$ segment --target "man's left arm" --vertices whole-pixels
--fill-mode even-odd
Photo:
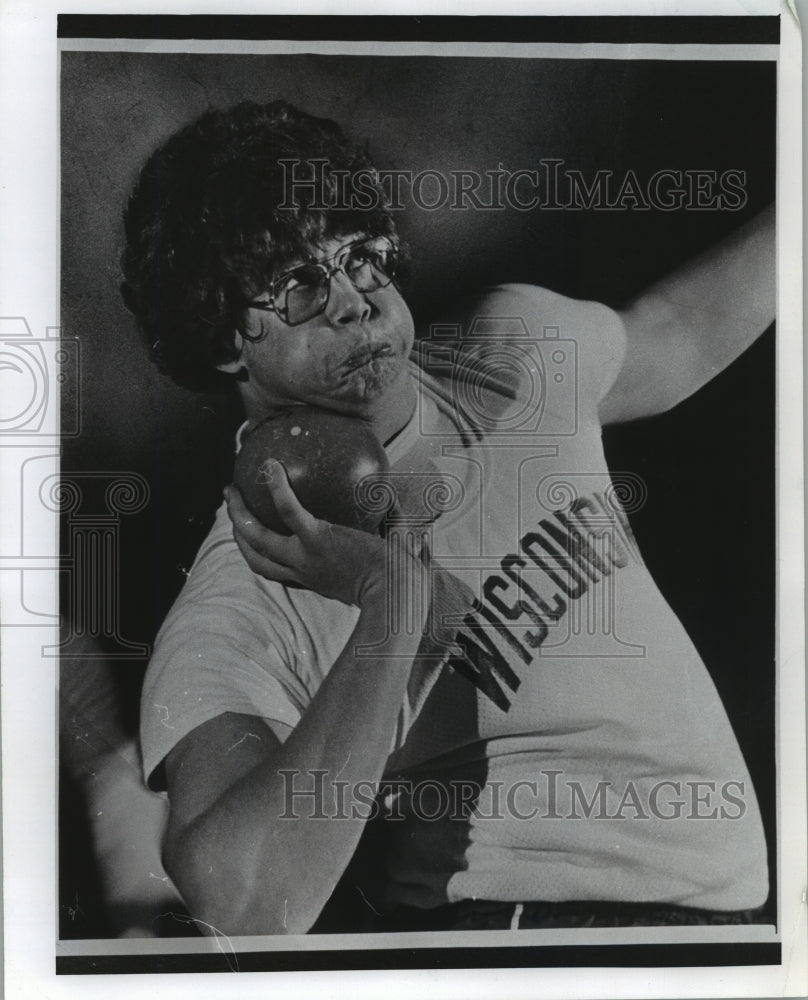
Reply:
[[[739,356],[773,321],[775,312],[775,214],[773,204],[727,238],[653,285],[619,312],[627,332],[627,353],[621,373],[599,406],[602,424],[628,421],[665,412],[692,395]]]

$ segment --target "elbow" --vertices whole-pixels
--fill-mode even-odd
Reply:
[[[237,871],[225,871],[219,860],[221,853],[215,850],[197,824],[191,824],[178,833],[168,836],[163,846],[162,860],[165,869],[180,893],[191,920],[201,933],[209,935],[232,935],[250,932],[242,930],[249,907],[248,888],[240,883]]]
[[[250,873],[250,865],[227,849],[216,849],[199,825],[192,824],[180,833],[166,838],[163,848],[163,865],[180,893],[191,920],[202,934],[213,936],[285,935],[306,933],[316,920],[317,914],[310,918],[282,886],[273,884],[271,879],[256,877]]]

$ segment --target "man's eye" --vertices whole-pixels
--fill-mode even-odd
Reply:
[[[362,247],[353,251],[346,264],[346,270],[357,270],[368,264],[378,264],[380,255],[377,250],[371,247]]]
[[[295,269],[279,279],[279,284],[278,291],[289,291],[297,287],[317,285],[322,281],[322,270],[315,267],[304,266]]]

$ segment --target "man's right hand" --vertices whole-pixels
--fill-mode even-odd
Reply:
[[[362,607],[371,593],[384,588],[391,546],[398,544],[365,532],[337,525],[316,518],[300,504],[290,485],[283,464],[274,461],[266,464],[271,476],[268,484],[277,510],[292,534],[281,535],[265,527],[249,512],[238,489],[231,485],[225,491],[228,513],[232,521],[235,541],[252,571],[268,579],[284,583],[294,583],[315,591],[326,597]],[[404,552],[404,559],[397,558],[389,564],[419,575],[424,571],[414,553]]]

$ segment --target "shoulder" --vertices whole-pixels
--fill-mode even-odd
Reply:
[[[263,664],[270,650],[283,654],[283,661],[294,667],[294,640],[303,610],[284,586],[256,575],[249,567],[234,540],[230,521],[223,504],[217,513],[215,523],[202,545],[181,590],[158,632],[152,657],[147,673],[147,681],[155,679],[171,665],[187,661],[189,649],[201,652],[205,661],[237,656]]]
[[[190,731],[227,711],[271,720],[294,727],[309,697],[305,685],[296,674],[293,647],[294,626],[280,586],[276,595],[252,573],[235,544],[226,513],[219,510],[215,524],[202,545],[183,588],[160,629],[144,680],[141,699],[141,741],[145,775],[149,778],[168,753]]]
[[[541,337],[544,332],[557,330],[563,336],[571,337],[588,333],[599,333],[606,336],[624,334],[622,319],[616,311],[604,304],[596,301],[575,299],[541,286],[522,283],[504,283],[486,289],[468,304],[466,320],[467,324],[473,324],[476,318],[485,319],[497,317],[521,320],[532,337]]]
[[[622,319],[616,311],[600,302],[574,299],[538,285],[507,283],[487,288],[458,311],[460,334],[467,350],[486,350],[496,343],[498,350],[510,348],[516,362],[530,354],[537,355],[545,372],[552,372],[560,363],[565,371],[574,370],[579,387],[593,400],[599,400],[613,384],[623,365],[626,347],[626,333]]]
[[[232,613],[241,606],[249,608],[257,605],[270,610],[284,605],[284,592],[281,584],[272,584],[253,573],[240,552],[234,538],[232,524],[227,513],[226,506],[223,502],[216,513],[212,527],[200,546],[181,591],[167,617],[161,632],[166,632],[176,617],[190,613],[209,613],[220,607]]]

